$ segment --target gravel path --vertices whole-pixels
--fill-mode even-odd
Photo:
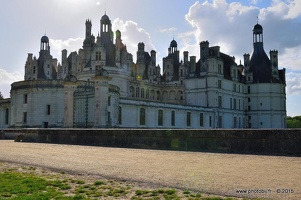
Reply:
[[[18,163],[49,168],[81,174],[94,175],[121,180],[125,180],[142,183],[157,187],[164,186],[185,189],[195,190],[207,193],[222,195],[252,197],[259,197],[277,199],[301,199],[301,157],[260,156],[250,155],[224,154],[209,153],[166,151],[129,149],[66,145],[27,143],[16,143],[12,141],[0,140],[0,161]],[[240,195],[235,191],[245,189],[248,194]],[[261,193],[266,191],[266,195]]]

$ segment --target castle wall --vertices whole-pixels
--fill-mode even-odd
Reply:
[[[164,150],[192,151],[211,152],[230,153],[286,155],[301,156],[301,133],[300,129],[237,129],[228,130],[222,129],[217,130],[207,129],[184,130],[156,129],[86,129],[23,129],[21,135],[16,139],[25,142],[37,142],[67,144],[86,145],[132,148],[138,148]]]
[[[63,83],[62,81],[46,80],[39,80],[37,81],[25,81],[17,82],[12,84],[11,97],[11,105],[10,126],[17,127],[60,127],[63,125],[64,107],[64,96]]]

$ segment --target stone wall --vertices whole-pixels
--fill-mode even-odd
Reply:
[[[192,151],[210,152],[231,153],[259,154],[288,155],[301,156],[301,129],[247,129],[243,130],[239,129],[191,130],[177,130],[155,129],[23,129],[21,140],[25,142],[35,142],[50,143],[99,146],[130,148],[141,148],[146,149],[169,150]]]

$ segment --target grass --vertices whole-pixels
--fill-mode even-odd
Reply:
[[[146,199],[151,200],[178,200],[182,199],[193,200],[236,200],[236,198],[229,198],[210,196],[206,195],[203,197],[200,193],[187,190],[183,190],[183,191],[170,188],[149,189],[147,190],[136,186],[132,184],[111,180],[84,180],[73,178],[74,176],[61,171],[56,173],[34,167],[24,167],[24,166],[12,168],[13,167],[3,167],[4,164],[0,162],[0,189],[0,200],[28,200],[35,199],[48,200],[52,199],[65,200],[86,200],[103,198],[101,199],[121,199],[144,200]]]

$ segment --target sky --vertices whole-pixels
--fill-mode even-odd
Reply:
[[[2,0],[0,4],[0,23],[2,27],[0,33],[0,91],[5,98],[9,98],[10,84],[16,81],[24,80],[24,67],[28,53],[32,53],[38,58],[41,37],[47,35],[50,40],[51,54],[61,62],[61,51],[66,48],[69,53],[75,51],[82,47],[83,39],[85,35],[85,21],[89,18],[92,22],[92,32],[96,37],[100,29],[100,19],[106,13],[111,20],[113,31],[120,30],[122,35],[122,40],[127,46],[128,51],[133,54],[135,61],[138,42],[144,42],[146,51],[156,50],[157,54],[157,64],[162,65],[162,58],[167,56],[169,44],[174,38],[178,44],[178,49],[182,58],[183,51],[189,51],[189,56],[194,55],[199,59],[199,42],[208,40],[211,46],[220,46],[222,52],[235,57],[238,64],[243,58],[243,54],[247,53],[251,54],[253,46],[252,41],[252,29],[257,22],[263,26],[264,48],[268,56],[270,50],[279,50],[279,69],[286,68],[287,116],[294,116],[301,115],[301,65],[301,0],[198,0],[109,0],[51,0],[47,1],[33,0]]]

